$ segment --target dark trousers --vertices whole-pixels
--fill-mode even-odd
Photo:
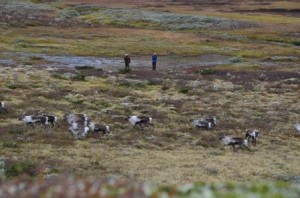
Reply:
[[[155,70],[156,70],[156,62],[152,62],[152,69]]]
[[[129,63],[125,63],[125,68],[128,69],[129,69]]]

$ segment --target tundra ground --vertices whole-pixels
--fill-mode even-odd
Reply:
[[[257,9],[261,5],[256,1],[244,10],[249,1],[229,4],[228,10],[223,10],[217,5],[205,4],[205,6],[190,5],[181,0],[168,5],[161,1],[150,3],[132,1],[120,4],[116,1],[59,1],[48,4],[42,1],[9,1],[10,9],[2,10],[0,42],[1,57],[0,68],[0,100],[5,101],[8,113],[0,113],[1,156],[5,158],[6,165],[9,169],[13,164],[31,162],[35,168],[30,174],[35,175],[40,171],[46,174],[72,174],[80,176],[111,176],[141,182],[145,181],[160,184],[183,184],[193,182],[254,182],[258,180],[299,182],[300,140],[292,126],[300,120],[300,97],[299,86],[300,82],[299,17],[290,9],[299,9],[300,5],[296,1],[268,2],[265,6],[267,10]],[[230,57],[230,63],[215,65],[199,65],[176,67],[176,63],[153,71],[146,63],[132,68],[128,74],[113,64],[110,68],[86,67],[44,67],[48,62],[40,54],[108,57],[122,57],[126,51],[135,57],[150,56],[154,51],[161,56],[176,56],[183,59],[187,56],[197,56],[205,54],[218,54]],[[66,112],[85,113],[94,120],[111,126],[112,136],[104,136],[93,134],[82,140],[74,140],[62,118]],[[218,138],[223,133],[240,137],[244,136],[245,129],[255,129],[262,131],[256,147],[250,145],[251,153],[243,149],[234,154],[231,148],[223,148]],[[33,114],[42,109],[46,113],[51,113],[60,117],[60,128],[45,130],[40,125],[35,128],[27,127],[16,119],[24,111]],[[106,111],[111,110],[115,115],[127,115],[141,114],[153,116],[155,128],[149,127],[144,130],[135,129],[123,119],[116,119]],[[207,116],[217,116],[219,123],[215,129],[210,131],[194,129],[189,119],[199,118],[200,114]],[[155,13],[166,19],[178,17],[179,23],[184,23],[194,16],[199,22],[198,26],[185,26],[181,30],[175,26],[166,26],[165,22],[156,20]],[[203,14],[208,16],[209,26],[200,26]],[[118,19],[118,11],[123,13],[122,21]],[[19,5],[28,4],[22,9],[17,9]],[[38,12],[29,12],[25,9],[33,9]],[[145,21],[144,16],[154,17]],[[217,26],[210,28],[211,23]]]

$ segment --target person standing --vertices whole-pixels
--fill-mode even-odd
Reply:
[[[124,57],[125,67],[127,69],[129,69],[129,66],[131,62],[130,56],[127,54],[126,53]]]
[[[152,56],[152,70],[156,71],[154,70],[156,70],[157,58],[158,58],[155,52],[154,52]]]

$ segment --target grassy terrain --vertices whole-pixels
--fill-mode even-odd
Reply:
[[[149,182],[160,185],[181,185],[197,182],[210,182],[213,196],[222,194],[226,197],[240,197],[236,192],[228,193],[226,189],[231,187],[219,187],[231,182],[240,189],[239,193],[257,191],[259,195],[285,197],[286,191],[280,189],[281,181],[295,183],[282,188],[291,190],[290,198],[300,193],[293,188],[299,181],[300,141],[292,126],[300,121],[300,83],[299,16],[287,12],[300,7],[297,1],[268,1],[269,5],[245,1],[238,3],[234,1],[223,11],[218,4],[197,4],[191,5],[184,1],[171,2],[167,5],[162,1],[150,3],[146,1],[129,1],[125,4],[117,1],[30,1],[0,1],[0,101],[5,101],[9,113],[0,113],[0,156],[4,158],[6,180],[24,174],[31,177],[70,174],[77,176],[112,177],[135,183]],[[176,55],[180,58],[205,54],[218,54],[232,57],[230,63],[211,67],[198,66],[178,68],[171,65],[153,72],[144,64],[125,74],[113,65],[109,71],[93,67],[81,68],[44,68],[47,61],[34,53],[107,57],[122,57],[125,52],[137,57],[150,54],[154,51],[160,56]],[[74,140],[62,118],[66,112],[85,113],[94,120],[111,126],[112,136],[93,134],[82,140]],[[245,130],[255,128],[263,132],[256,147],[250,144],[251,153],[241,149],[233,154],[230,148],[223,148],[218,138],[222,133],[243,137]],[[59,116],[61,127],[48,131],[39,126],[34,129],[26,126],[17,119],[23,111],[34,114],[39,110]],[[108,109],[115,115],[145,114],[153,117],[155,128],[150,127],[142,131],[116,116],[109,115]],[[189,121],[201,115],[217,116],[220,122],[213,131],[196,130]],[[191,189],[183,186],[183,194],[174,190],[167,191],[171,195],[183,196],[192,192],[205,193],[206,184],[195,184]],[[277,13],[262,11],[258,8],[270,9],[281,8],[286,11]],[[262,181],[261,187],[253,187],[257,181]],[[279,189],[278,194],[273,194],[273,188]],[[193,26],[190,20],[195,21]]]

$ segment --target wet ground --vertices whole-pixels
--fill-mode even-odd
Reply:
[[[14,64],[27,62],[39,60],[41,66],[50,67],[59,67],[57,68],[66,67],[90,66],[92,67],[105,69],[120,68],[124,68],[124,62],[122,57],[106,58],[101,57],[83,56],[61,55],[50,55],[38,53],[0,53],[0,64],[5,65],[14,65]],[[213,66],[225,64],[229,64],[232,57],[222,55],[214,54],[205,54],[198,56],[186,57],[174,55],[166,56],[159,56],[157,67],[164,68],[182,67],[201,66]],[[131,57],[131,68],[147,67],[151,67],[151,55],[145,56]]]

